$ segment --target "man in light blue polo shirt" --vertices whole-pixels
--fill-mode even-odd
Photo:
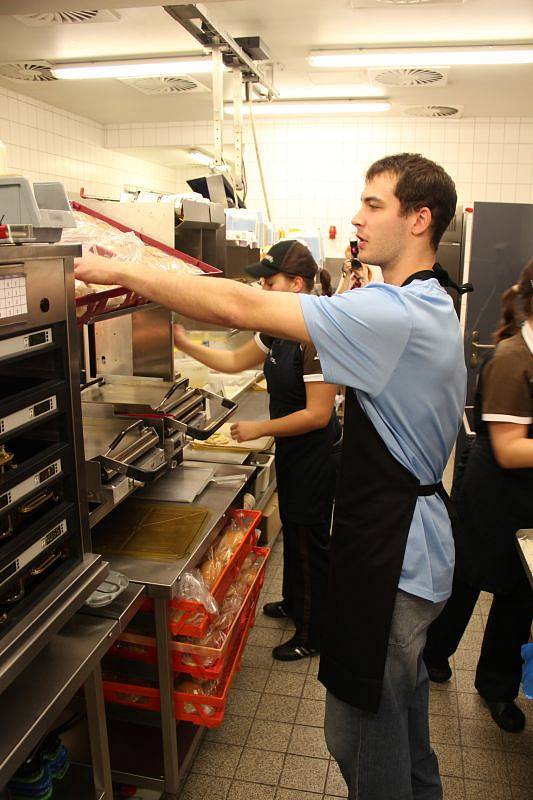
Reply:
[[[296,341],[314,341],[327,380],[347,386],[344,445],[331,549],[331,576],[319,678],[327,688],[326,739],[347,783],[350,800],[442,800],[442,790],[436,757],[430,745],[428,723],[428,678],[421,656],[428,627],[451,592],[454,553],[451,529],[441,477],[456,438],[464,406],[466,376],[460,330],[451,299],[440,284],[452,285],[446,273],[434,263],[438,244],[455,211],[456,195],[452,180],[440,166],[418,155],[403,154],[378,161],[367,172],[361,208],[355,218],[362,260],[380,265],[386,281],[330,298],[263,292],[227,280],[177,275],[93,256],[77,260],[76,277],[87,282],[125,285],[139,294],[200,321],[259,331]]]

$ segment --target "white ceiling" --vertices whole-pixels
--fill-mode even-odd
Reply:
[[[231,36],[260,35],[270,49],[275,63],[275,83],[283,96],[307,96],[324,92],[324,84],[354,84],[366,80],[366,73],[311,71],[304,59],[310,50],[330,47],[375,45],[525,42],[533,40],[533,3],[529,0],[465,0],[461,3],[357,9],[352,9],[350,0],[214,0],[209,11]],[[195,53],[201,50],[196,41],[151,0],[129,1],[129,8],[119,8],[120,22],[36,28],[27,27],[5,12],[20,14],[49,9],[50,0],[0,0],[0,61],[40,60],[59,61]],[[0,84],[61,108],[106,123],[191,120],[211,118],[211,94],[149,97],[118,81],[63,81],[34,85],[3,80]],[[394,104],[389,114],[398,114],[398,104],[425,103],[464,105],[464,117],[489,116],[533,116],[533,66],[452,67],[447,86],[437,88],[384,90]],[[53,5],[62,8],[111,8],[114,1],[54,0]],[[210,86],[210,77],[201,75],[198,80]],[[353,93],[343,89],[343,97]]]

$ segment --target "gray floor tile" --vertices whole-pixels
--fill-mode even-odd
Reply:
[[[323,728],[325,712],[325,702],[312,700],[302,699],[299,704],[298,711],[296,718],[296,724],[305,725],[317,726]]]
[[[291,673],[276,671],[272,671],[266,684],[264,691],[270,694],[287,695],[299,698],[302,694],[306,676],[299,673]]]
[[[490,715],[479,695],[461,692],[457,694],[458,699],[459,715],[462,718],[467,718],[485,720],[487,721],[491,719]]]
[[[533,755],[533,731],[531,728],[527,729],[519,734],[514,734],[501,731],[504,750],[511,752],[515,752]]]
[[[214,777],[193,773],[190,774],[180,795],[180,800],[227,800],[229,788],[231,784],[231,780],[219,777]]]
[[[460,734],[459,719],[453,716],[439,715],[430,715],[430,737],[432,742],[437,742],[443,744],[460,744]]]
[[[317,679],[315,675],[308,675],[306,679],[302,695],[305,699],[321,700],[325,700],[326,694],[326,689]]]
[[[281,787],[311,791],[322,793],[324,790],[328,768],[329,760],[289,754],[286,757],[285,762],[279,783]]]
[[[339,797],[346,798],[348,795],[348,790],[337,763],[332,758],[329,763],[326,785],[326,793],[335,797]]]
[[[231,786],[227,800],[274,800],[275,797],[276,787],[241,781],[234,781]]]
[[[282,696],[281,698],[275,695],[263,694],[257,709],[256,716],[259,719],[267,719],[273,721],[291,723],[295,721],[298,708],[298,698]]]
[[[483,631],[484,627],[482,619],[479,614],[473,614],[467,627],[465,633],[472,631]]]
[[[277,791],[275,798],[275,800],[322,800],[322,793],[312,793],[306,791],[282,788],[280,787]],[[323,799],[327,800],[327,798]]]
[[[242,665],[240,670],[237,674],[233,684],[233,690],[235,688],[259,692],[263,691],[267,682],[270,673],[269,669],[253,667]]]
[[[249,717],[254,717],[258,707],[262,695],[260,693],[241,689],[233,688],[230,691],[226,706],[226,711],[235,715]]]
[[[510,784],[506,784],[484,781],[476,781],[465,779],[466,800],[512,800],[511,789]]]
[[[242,662],[243,666],[253,667],[263,669],[270,669],[273,664],[273,660],[270,646],[267,647],[252,645],[249,640],[245,648]]]
[[[250,632],[249,639],[250,644],[273,648],[279,644],[284,633],[278,629],[264,628],[255,626]]]
[[[465,800],[465,791],[464,782],[462,778],[450,776],[441,776],[443,791],[443,800]]]
[[[287,751],[292,754],[308,756],[318,758],[324,758],[329,759],[329,752],[326,745],[323,729],[318,727],[309,726],[295,725],[293,729]]]
[[[455,664],[458,669],[468,669],[475,670],[478,662],[480,653],[479,648],[475,649],[458,649],[454,656]]]
[[[455,669],[454,674],[457,691],[471,693],[477,693],[474,685],[475,675],[475,670]]]
[[[463,746],[463,755],[464,773],[465,779],[491,781],[508,784],[509,779],[509,775],[505,758],[505,754],[501,751],[489,749],[485,749]]]
[[[309,658],[309,666],[308,671],[310,675],[318,675],[320,661],[320,657],[317,655]]]
[[[516,785],[526,786],[533,790],[533,762],[530,755],[518,753],[511,753],[507,752],[506,757],[509,775],[511,784]]]
[[[526,786],[511,785],[512,800],[531,800],[531,788]]]
[[[213,741],[240,746],[244,746],[253,722],[252,718],[249,718],[226,713],[222,725],[218,728],[207,729],[206,734],[206,740]]]
[[[199,774],[225,778],[233,778],[242,751],[242,747],[206,741],[203,743],[195,760],[193,768],[194,772]]]
[[[433,682],[430,683],[430,688],[431,692],[444,692],[457,691],[455,672],[454,672],[449,680],[443,683]]]
[[[446,692],[431,689],[430,692],[429,709],[430,715],[438,715],[457,716],[458,712],[458,708],[457,693],[452,691]]]
[[[240,760],[235,773],[236,780],[253,782],[277,786],[282,772],[285,757],[283,753],[272,752],[253,748],[245,747],[241,755]]]
[[[279,619],[270,617],[264,614],[259,610],[256,617],[255,625],[259,627],[264,627],[279,630],[281,631],[285,629],[285,627],[287,620],[283,618]]]
[[[464,718],[460,720],[462,741],[464,745],[472,747],[480,747],[486,749],[490,749],[503,750],[503,740],[502,733],[498,726],[491,720],[472,719]]]
[[[292,723],[275,722],[263,719],[254,719],[246,744],[249,747],[269,750],[275,752],[286,752],[293,728]]]
[[[455,745],[445,744],[434,742],[433,747],[438,758],[440,773],[442,776],[463,777],[463,768],[461,746]]]

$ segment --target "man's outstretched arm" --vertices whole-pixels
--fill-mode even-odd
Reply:
[[[304,342],[311,341],[304,320],[298,296],[293,293],[260,291],[256,289],[228,279],[186,275],[119,261],[115,259],[91,254],[75,260],[75,277],[86,283],[124,286],[139,295],[195,320],[240,329],[257,330],[278,337]]]

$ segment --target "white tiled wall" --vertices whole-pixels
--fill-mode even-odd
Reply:
[[[125,183],[129,183],[158,191],[175,191],[176,177],[174,170],[105,149],[105,132],[103,126],[97,123],[0,87],[0,139],[7,147],[8,170],[13,173],[21,173],[31,181],[61,180],[69,191],[76,192],[83,186],[88,194],[115,198]]]
[[[258,120],[256,124],[273,219],[280,226],[319,226],[327,230],[331,224],[337,227],[339,243],[347,238],[350,228],[349,221],[356,207],[364,173],[369,164],[384,155],[402,151],[418,152],[443,164],[456,182],[459,198],[464,201],[500,201],[533,203],[533,120],[529,118],[483,118],[441,121],[415,121],[398,118],[304,118],[270,121]],[[167,145],[171,146],[212,145],[212,127],[205,122],[109,126],[106,131],[106,145],[112,147]],[[250,132],[245,130],[245,156],[249,189],[248,206],[263,209],[258,169]],[[178,180],[195,174],[195,167],[177,170]],[[224,140],[232,143],[232,122],[225,124]]]

